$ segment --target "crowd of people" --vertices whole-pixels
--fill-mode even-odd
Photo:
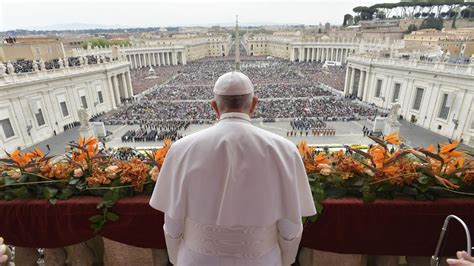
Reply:
[[[333,66],[325,68],[322,63],[312,62],[302,62],[297,64],[302,73],[310,79],[311,81],[327,85],[337,90],[342,91],[344,90],[345,80],[345,76],[346,70],[344,66]]]
[[[153,72],[150,73],[150,68],[146,67],[138,69],[133,69],[130,71],[132,79],[132,84],[134,95],[139,94],[151,88],[163,83],[178,74],[179,70],[184,66],[162,66],[158,67],[153,67]]]
[[[355,120],[377,115],[377,108],[358,104],[351,99],[343,97],[326,88],[322,83],[339,90],[343,89],[345,74],[344,67],[335,67],[323,68],[321,64],[315,62],[309,63],[294,63],[278,59],[242,60],[241,71],[251,79],[255,86],[255,93],[260,100],[254,117],[268,122],[280,118],[313,117],[320,121],[344,121]],[[234,62],[229,60],[225,61],[202,60],[185,65],[155,67],[155,73],[160,79],[147,79],[151,75],[148,67],[132,71],[132,81],[135,90],[150,90],[145,94],[141,95],[138,100],[120,110],[103,118],[104,123],[113,125],[126,124],[132,125],[159,124],[163,121],[187,121],[191,123],[211,123],[217,119],[208,101],[213,98],[213,84],[220,75],[233,70]],[[320,128],[318,125],[310,128]],[[160,130],[155,130],[157,136]],[[330,131],[321,134],[331,134]]]
[[[182,138],[182,134],[179,133],[180,131],[185,130],[190,126],[190,121],[164,121],[160,123],[148,123],[140,124],[140,128],[135,130],[136,129],[128,130],[121,138],[122,142],[126,142],[139,141],[143,142],[150,141],[162,141],[165,139],[169,139],[172,141]]]
[[[35,71],[35,62],[38,70],[43,70],[42,65],[40,60],[36,61],[30,60],[16,60],[18,61],[9,62],[12,64],[14,73],[26,73]],[[44,70],[58,69],[62,66],[76,67],[81,65],[81,57],[67,57],[67,64],[63,60],[65,59],[53,59],[48,61],[44,61]],[[91,55],[87,55],[82,61],[85,64],[87,60],[87,64],[97,64],[100,59],[96,56]],[[3,64],[6,73],[11,74],[8,66],[8,62],[4,63],[0,62],[0,64]],[[105,57],[103,60],[110,61],[110,57]]]

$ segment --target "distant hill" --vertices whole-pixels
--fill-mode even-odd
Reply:
[[[105,29],[126,28],[131,28],[131,27],[123,25],[106,25],[98,24],[78,23],[67,23],[63,24],[57,24],[44,26],[34,27],[29,28],[33,30],[54,31],[67,31],[76,30],[95,29]]]

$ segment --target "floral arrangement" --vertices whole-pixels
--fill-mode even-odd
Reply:
[[[70,151],[61,158],[53,158],[36,147],[33,152],[22,153],[19,149],[7,154],[8,158],[0,160],[0,199],[8,200],[18,198],[45,198],[53,205],[59,200],[65,200],[74,195],[86,195],[103,196],[103,201],[98,204],[97,208],[103,212],[90,218],[91,228],[97,232],[109,221],[120,219],[118,215],[109,210],[119,198],[144,193],[151,194],[153,187],[170,146],[170,140],[165,140],[162,148],[146,153],[146,160],[141,160],[135,157],[128,161],[116,160],[110,155],[99,151],[96,138],[91,137],[86,139],[81,137],[78,143],[69,143]]]
[[[369,146],[368,150],[353,146],[331,153],[313,148],[302,142],[297,145],[308,175],[319,216],[323,208],[321,201],[327,198],[336,198],[348,196],[360,197],[367,203],[378,197],[391,198],[399,196],[410,196],[420,200],[432,200],[438,197],[463,196],[474,196],[474,161],[471,154],[458,151],[459,142],[453,142],[435,147],[431,145],[427,148],[408,148],[402,144],[396,132],[383,138],[369,137],[377,144]],[[101,196],[102,200],[97,207],[101,212],[89,218],[91,227],[95,232],[100,231],[107,222],[119,219],[118,215],[109,210],[121,198],[143,193],[151,194],[171,144],[170,140],[165,140],[162,148],[148,152],[142,158],[135,156],[129,160],[120,160],[99,150],[96,138],[79,138],[77,143],[69,143],[70,150],[63,156],[53,158],[39,149],[24,153],[18,150],[8,153],[6,159],[0,159],[0,199],[7,200],[19,198],[37,198],[46,199],[53,205],[59,200],[66,200],[73,196],[88,195]]]
[[[474,196],[474,161],[471,155],[458,151],[459,142],[455,141],[446,144],[440,145],[435,149],[433,144],[426,148],[410,148],[402,144],[396,132],[382,138],[370,137],[376,144],[369,146],[368,151],[347,147],[345,152],[341,150],[333,153],[320,152],[303,142],[298,143],[298,148],[304,162],[313,193],[317,210],[320,215],[323,209],[321,201],[327,198],[337,198],[349,196],[362,198],[366,202],[370,202],[378,198],[391,198],[403,196],[409,196],[419,200],[432,200],[438,197]]]

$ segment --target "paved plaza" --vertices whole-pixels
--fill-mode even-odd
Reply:
[[[313,145],[321,146],[342,147],[343,145],[362,144],[370,144],[374,142],[367,137],[364,137],[362,131],[363,126],[370,126],[366,121],[334,122],[328,122],[328,128],[332,128],[336,130],[336,136],[312,136],[311,132],[307,137],[303,131],[303,136],[299,135],[295,137],[287,137],[287,133],[291,128],[289,121],[273,122],[266,123],[259,121],[253,121],[252,124],[258,127],[279,135],[288,139],[295,143],[304,140]],[[406,144],[415,147],[425,147],[432,144],[449,142],[447,138],[405,121],[400,121],[402,125],[400,129],[400,135]],[[152,149],[162,146],[162,141],[150,142],[121,142],[121,136],[131,129],[139,129],[138,125],[133,126],[125,125],[117,125],[115,126],[106,126],[107,131],[114,132],[106,143],[106,147],[114,148],[119,147],[130,147],[140,149]],[[49,145],[52,154],[62,154],[67,148],[66,144],[71,141],[76,141],[79,137],[78,127],[62,133],[38,144],[37,146],[46,151],[46,145]],[[189,126],[187,130],[179,132],[184,136],[191,134],[208,127],[212,126],[211,124]],[[474,150],[474,148],[465,145],[461,145],[462,149]]]

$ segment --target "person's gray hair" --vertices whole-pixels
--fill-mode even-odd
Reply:
[[[255,94],[251,93],[250,94],[238,95],[214,95],[214,98],[217,104],[218,109],[222,112],[226,112],[228,110],[246,110],[250,108],[252,103],[252,100],[254,95]]]

